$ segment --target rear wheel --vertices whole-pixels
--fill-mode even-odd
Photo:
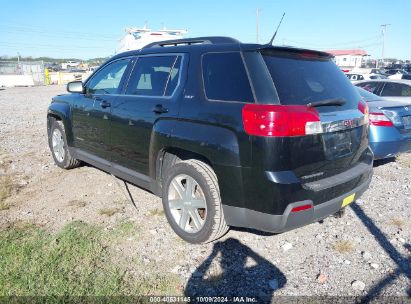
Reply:
[[[163,188],[163,206],[169,223],[176,234],[186,241],[192,243],[203,243],[210,242],[219,238],[226,233],[228,229],[224,217],[216,175],[210,166],[198,160],[188,160],[177,163],[168,170]]]
[[[51,125],[49,135],[49,146],[52,153],[53,158],[56,164],[60,167],[65,169],[69,169],[77,167],[80,165],[80,161],[72,157],[68,149],[65,131],[62,121],[59,121],[54,119],[51,121]]]

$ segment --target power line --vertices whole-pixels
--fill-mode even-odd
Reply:
[[[110,38],[114,38],[119,36],[117,35],[111,34],[107,34],[100,32],[84,32],[72,31],[68,31],[65,29],[55,29],[57,28],[52,29],[43,27],[33,26],[25,26],[13,24],[1,23],[0,24],[3,28],[7,28],[11,30],[13,30],[25,32],[33,32],[45,34],[49,33],[53,33],[53,31],[58,34],[62,35],[62,34],[66,35],[67,34],[72,35],[93,37]]]

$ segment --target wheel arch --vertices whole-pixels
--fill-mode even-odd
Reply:
[[[50,104],[47,114],[47,129],[49,133],[51,127],[51,123],[53,119],[57,120],[62,121],[65,130],[67,143],[70,146],[74,145],[73,144],[73,137],[71,119],[71,112],[70,107],[68,104],[57,102],[53,102],[55,103]]]

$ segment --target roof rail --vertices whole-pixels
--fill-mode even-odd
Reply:
[[[240,43],[238,40],[230,37],[212,36],[214,37],[205,37],[193,38],[183,39],[171,40],[155,42],[149,44],[142,48],[144,49],[156,47],[160,47],[175,46],[183,45],[206,44],[223,44],[236,43]]]

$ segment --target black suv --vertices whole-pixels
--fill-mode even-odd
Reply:
[[[165,214],[173,230],[186,241],[196,243],[211,241],[224,235],[231,225],[278,233],[308,224],[334,214],[357,198],[367,189],[371,179],[373,155],[368,147],[367,130],[368,119],[367,106],[346,77],[332,61],[331,55],[318,51],[254,44],[243,44],[233,38],[217,37],[199,38],[152,43],[141,50],[118,54],[101,66],[85,83],[73,82],[66,87],[71,94],[54,97],[48,109],[48,132],[51,151],[57,165],[66,169],[76,167],[83,161],[102,169],[162,197]]]

